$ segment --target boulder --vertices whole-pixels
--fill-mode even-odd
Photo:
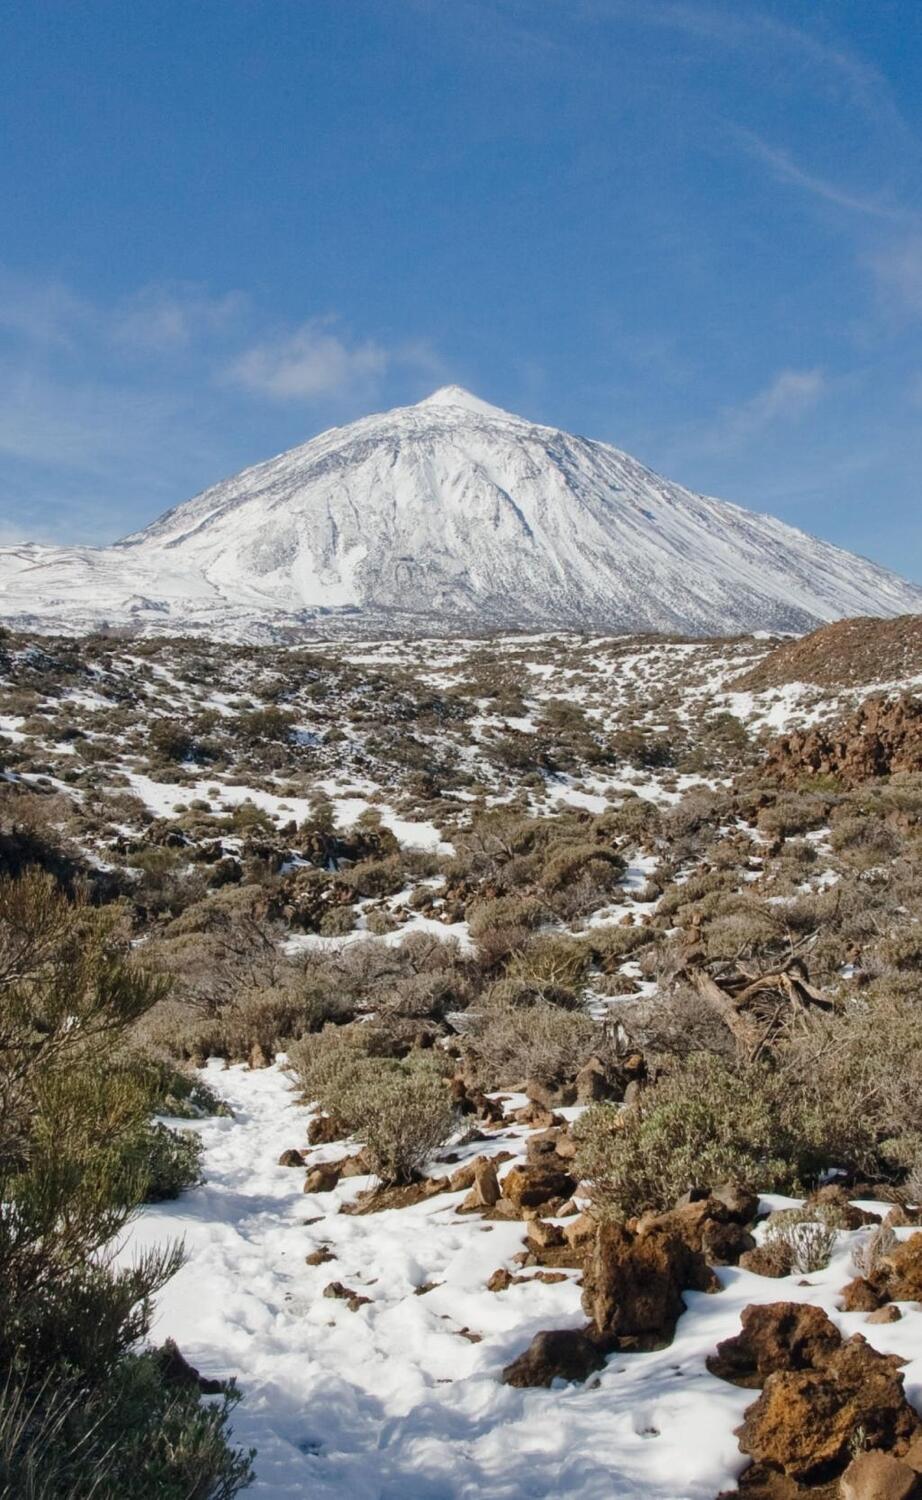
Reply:
[[[887,1324],[901,1320],[903,1315],[899,1307],[895,1303],[890,1303],[869,1313],[865,1321],[869,1324],[880,1325]]]
[[[333,1115],[325,1114],[314,1116],[309,1123],[307,1131],[307,1139],[309,1144],[313,1146],[333,1143],[345,1137],[348,1133],[343,1123]]]
[[[561,1127],[552,1127],[529,1136],[526,1148],[526,1160],[529,1165],[536,1165],[556,1170],[567,1170],[567,1162],[575,1153],[575,1142],[572,1150],[568,1149],[570,1138],[567,1131]]]
[[[904,1462],[880,1450],[860,1452],[848,1466],[840,1481],[840,1500],[916,1500],[922,1493],[918,1474]]]
[[[350,1178],[356,1176],[372,1175],[372,1167],[363,1147],[359,1152],[343,1158],[338,1163],[342,1178]]]
[[[329,1247],[324,1245],[309,1253],[305,1257],[305,1263],[312,1266],[317,1266],[325,1264],[333,1260],[335,1257]]]
[[[881,1216],[871,1211],[860,1209],[850,1201],[848,1193],[841,1185],[829,1184],[813,1191],[805,1200],[805,1207],[823,1208],[833,1211],[842,1227],[849,1230],[854,1230],[867,1225],[875,1225],[881,1223]]]
[[[819,1369],[780,1370],[768,1376],[759,1399],[747,1409],[742,1426],[737,1431],[741,1450],[757,1461],[777,1468],[795,1479],[806,1480],[819,1475],[827,1477],[846,1468],[855,1432],[861,1430],[864,1442],[875,1448],[906,1448],[920,1421],[905,1398],[899,1358],[876,1353],[858,1334],[831,1353]]]
[[[502,1267],[494,1271],[486,1284],[487,1290],[491,1292],[501,1292],[506,1290],[513,1284],[515,1279],[508,1269]]]
[[[740,1223],[732,1221],[724,1223],[711,1220],[705,1226],[701,1240],[701,1249],[709,1265],[737,1265],[742,1255],[752,1251],[757,1245],[751,1233]]]
[[[740,1268],[764,1277],[779,1279],[790,1275],[793,1270],[792,1254],[789,1247],[779,1240],[771,1244],[757,1245],[755,1249],[742,1252],[738,1262]]]
[[[552,1111],[559,1106],[567,1107],[576,1103],[576,1086],[572,1080],[560,1081],[549,1083],[531,1077],[525,1083],[524,1091],[528,1099],[548,1111]]]
[[[502,1196],[517,1208],[538,1207],[552,1199],[558,1198],[567,1199],[576,1189],[577,1183],[567,1172],[525,1165],[513,1167],[502,1182]]]
[[[575,1249],[583,1249],[594,1240],[598,1225],[598,1221],[587,1213],[581,1213],[564,1227],[564,1236],[568,1244]]]
[[[823,1310],[810,1304],[780,1302],[750,1305],[742,1312],[740,1333],[718,1344],[716,1354],[708,1358],[707,1365],[710,1372],[743,1388],[760,1388],[771,1374],[778,1371],[810,1368],[823,1364],[828,1356],[841,1345],[841,1335]]]
[[[501,1197],[501,1191],[494,1162],[488,1158],[479,1158],[475,1166],[475,1170],[469,1193],[460,1207],[465,1210],[475,1210],[494,1207]]]
[[[623,1085],[619,1088],[617,1082],[610,1077],[604,1065],[598,1057],[592,1056],[576,1074],[574,1084],[577,1104],[584,1105],[604,1100],[617,1099],[623,1092]]]
[[[341,1175],[341,1167],[339,1163],[323,1163],[311,1168],[306,1175],[303,1192],[308,1193],[323,1193],[331,1191],[337,1186]]]
[[[700,1254],[681,1237],[657,1226],[645,1233],[635,1232],[620,1224],[601,1224],[585,1260],[582,1305],[598,1333],[624,1343],[625,1347],[658,1347],[671,1341],[677,1320],[685,1307],[681,1292],[686,1288],[704,1291],[718,1290],[718,1282]]]
[[[871,1312],[879,1309],[886,1300],[886,1295],[875,1283],[861,1276],[856,1276],[842,1289],[840,1307],[842,1311],[849,1312],[862,1311]]]
[[[295,1148],[290,1148],[282,1152],[278,1160],[279,1167],[300,1167],[304,1165],[304,1159],[302,1153]]]
[[[887,1289],[892,1300],[901,1301],[922,1301],[922,1234],[914,1234],[908,1239],[900,1243],[885,1257],[884,1266],[887,1276]]]
[[[711,1190],[710,1197],[723,1205],[730,1220],[742,1225],[751,1224],[758,1214],[759,1200],[758,1194],[747,1185],[732,1180],[719,1185]]]
[[[528,1224],[527,1237],[530,1247],[536,1246],[542,1249],[562,1246],[566,1243],[564,1231],[560,1226],[540,1219],[535,1219]]]
[[[596,1342],[579,1330],[564,1329],[543,1331],[536,1334],[527,1350],[502,1370],[502,1379],[505,1384],[517,1387],[549,1387],[555,1379],[581,1382],[604,1365],[604,1355]]]

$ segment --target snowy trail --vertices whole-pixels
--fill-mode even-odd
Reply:
[[[822,1303],[845,1332],[860,1330],[882,1349],[918,1347],[922,1313],[911,1311],[900,1325],[867,1328],[862,1316],[835,1313],[836,1292],[849,1278],[847,1242],[811,1287],[766,1280],[732,1268],[719,1273],[725,1289],[716,1297],[687,1293],[688,1310],[669,1349],[611,1359],[594,1384],[521,1392],[498,1383],[499,1370],[543,1327],[583,1324],[576,1281],[513,1287],[500,1295],[484,1290],[487,1278],[522,1246],[522,1226],[454,1215],[462,1194],[444,1195],[413,1207],[360,1217],[339,1214],[338,1206],[368,1180],[356,1177],[330,1195],[304,1195],[302,1171],[275,1166],[282,1149],[304,1144],[307,1118],[278,1067],[260,1071],[211,1066],[208,1079],[236,1113],[194,1124],[205,1142],[206,1184],[175,1203],[147,1209],[131,1233],[134,1246],[183,1235],[190,1260],[160,1299],[153,1337],[173,1336],[189,1359],[209,1375],[237,1375],[245,1395],[233,1418],[236,1442],[258,1448],[253,1500],[539,1500],[707,1500],[734,1482],[745,1463],[732,1434],[753,1396],[708,1374],[703,1361],[718,1340],[738,1331],[740,1310],[750,1301],[807,1300]],[[356,1313],[321,1293],[335,1279],[372,1300]],[[320,1266],[306,1266],[304,1256],[325,1244],[336,1258]],[[912,1399],[922,1366],[916,1360],[907,1370],[907,1392]],[[460,1330],[483,1336],[471,1343]]]

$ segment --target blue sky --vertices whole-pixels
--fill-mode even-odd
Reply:
[[[687,485],[767,511],[922,579],[922,2],[910,0],[247,0],[5,0],[0,30],[0,539],[112,540],[217,479],[338,423],[457,382],[523,415],[611,441]]]

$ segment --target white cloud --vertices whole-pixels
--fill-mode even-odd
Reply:
[[[227,372],[227,380],[257,394],[280,400],[306,400],[347,393],[386,373],[391,357],[381,345],[373,341],[350,345],[330,329],[330,319],[312,319],[293,332],[274,342],[264,342],[245,351],[234,360]]]
[[[761,389],[739,404],[724,408],[709,422],[699,429],[688,428],[686,441],[680,441],[679,462],[684,463],[703,456],[728,453],[758,439],[776,425],[795,422],[813,408],[828,391],[828,381],[822,370],[816,368],[807,370],[787,369],[781,371]]]
[[[246,307],[246,297],[240,292],[230,292],[221,296],[213,296],[194,286],[147,286],[119,305],[112,314],[111,330],[113,339],[122,346],[146,352],[166,352],[187,347],[193,339],[228,330]]]
[[[826,379],[820,369],[807,370],[783,370],[767,386],[731,412],[731,422],[737,432],[743,435],[758,431],[778,420],[796,418],[814,406],[826,389]]]

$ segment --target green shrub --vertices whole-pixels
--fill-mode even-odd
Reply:
[[[106,1254],[148,1192],[161,1196],[180,1190],[198,1177],[198,1144],[149,1121],[157,1097],[156,1072],[128,1051],[128,1033],[164,996],[164,986],[130,963],[114,914],[69,903],[47,877],[32,873],[18,881],[0,880],[0,1290],[0,1472],[7,1494],[46,1500],[114,1500],[126,1492],[152,1500],[213,1500],[234,1495],[249,1477],[250,1461],[226,1444],[226,1408],[202,1408],[197,1389],[175,1394],[159,1365],[137,1348],[148,1330],[153,1297],[182,1263],[177,1247],[147,1251],[129,1268],[117,1268]]]
[[[383,1183],[398,1185],[412,1182],[431,1155],[445,1142],[455,1127],[456,1113],[442,1072],[419,1059],[402,1063],[387,1059],[367,1059],[359,1065],[336,1102],[336,1111],[351,1130],[363,1141],[372,1169]]]
[[[145,1127],[138,1141],[137,1150],[139,1168],[146,1178],[144,1197],[146,1202],[157,1202],[176,1198],[184,1191],[199,1184],[203,1180],[201,1170],[202,1144],[198,1136],[191,1132],[179,1132],[158,1121]]]
[[[716,1056],[695,1053],[642,1093],[636,1105],[624,1111],[609,1105],[593,1105],[577,1124],[579,1173],[592,1184],[593,1196],[603,1211],[622,1217],[649,1208],[666,1209],[686,1190],[736,1177],[764,1191],[798,1192],[825,1167],[844,1164],[844,1157],[862,1158],[873,1142],[866,1119],[854,1116],[851,1099],[829,1096],[815,1088],[792,1089],[786,1076],[760,1064],[737,1068]]]

